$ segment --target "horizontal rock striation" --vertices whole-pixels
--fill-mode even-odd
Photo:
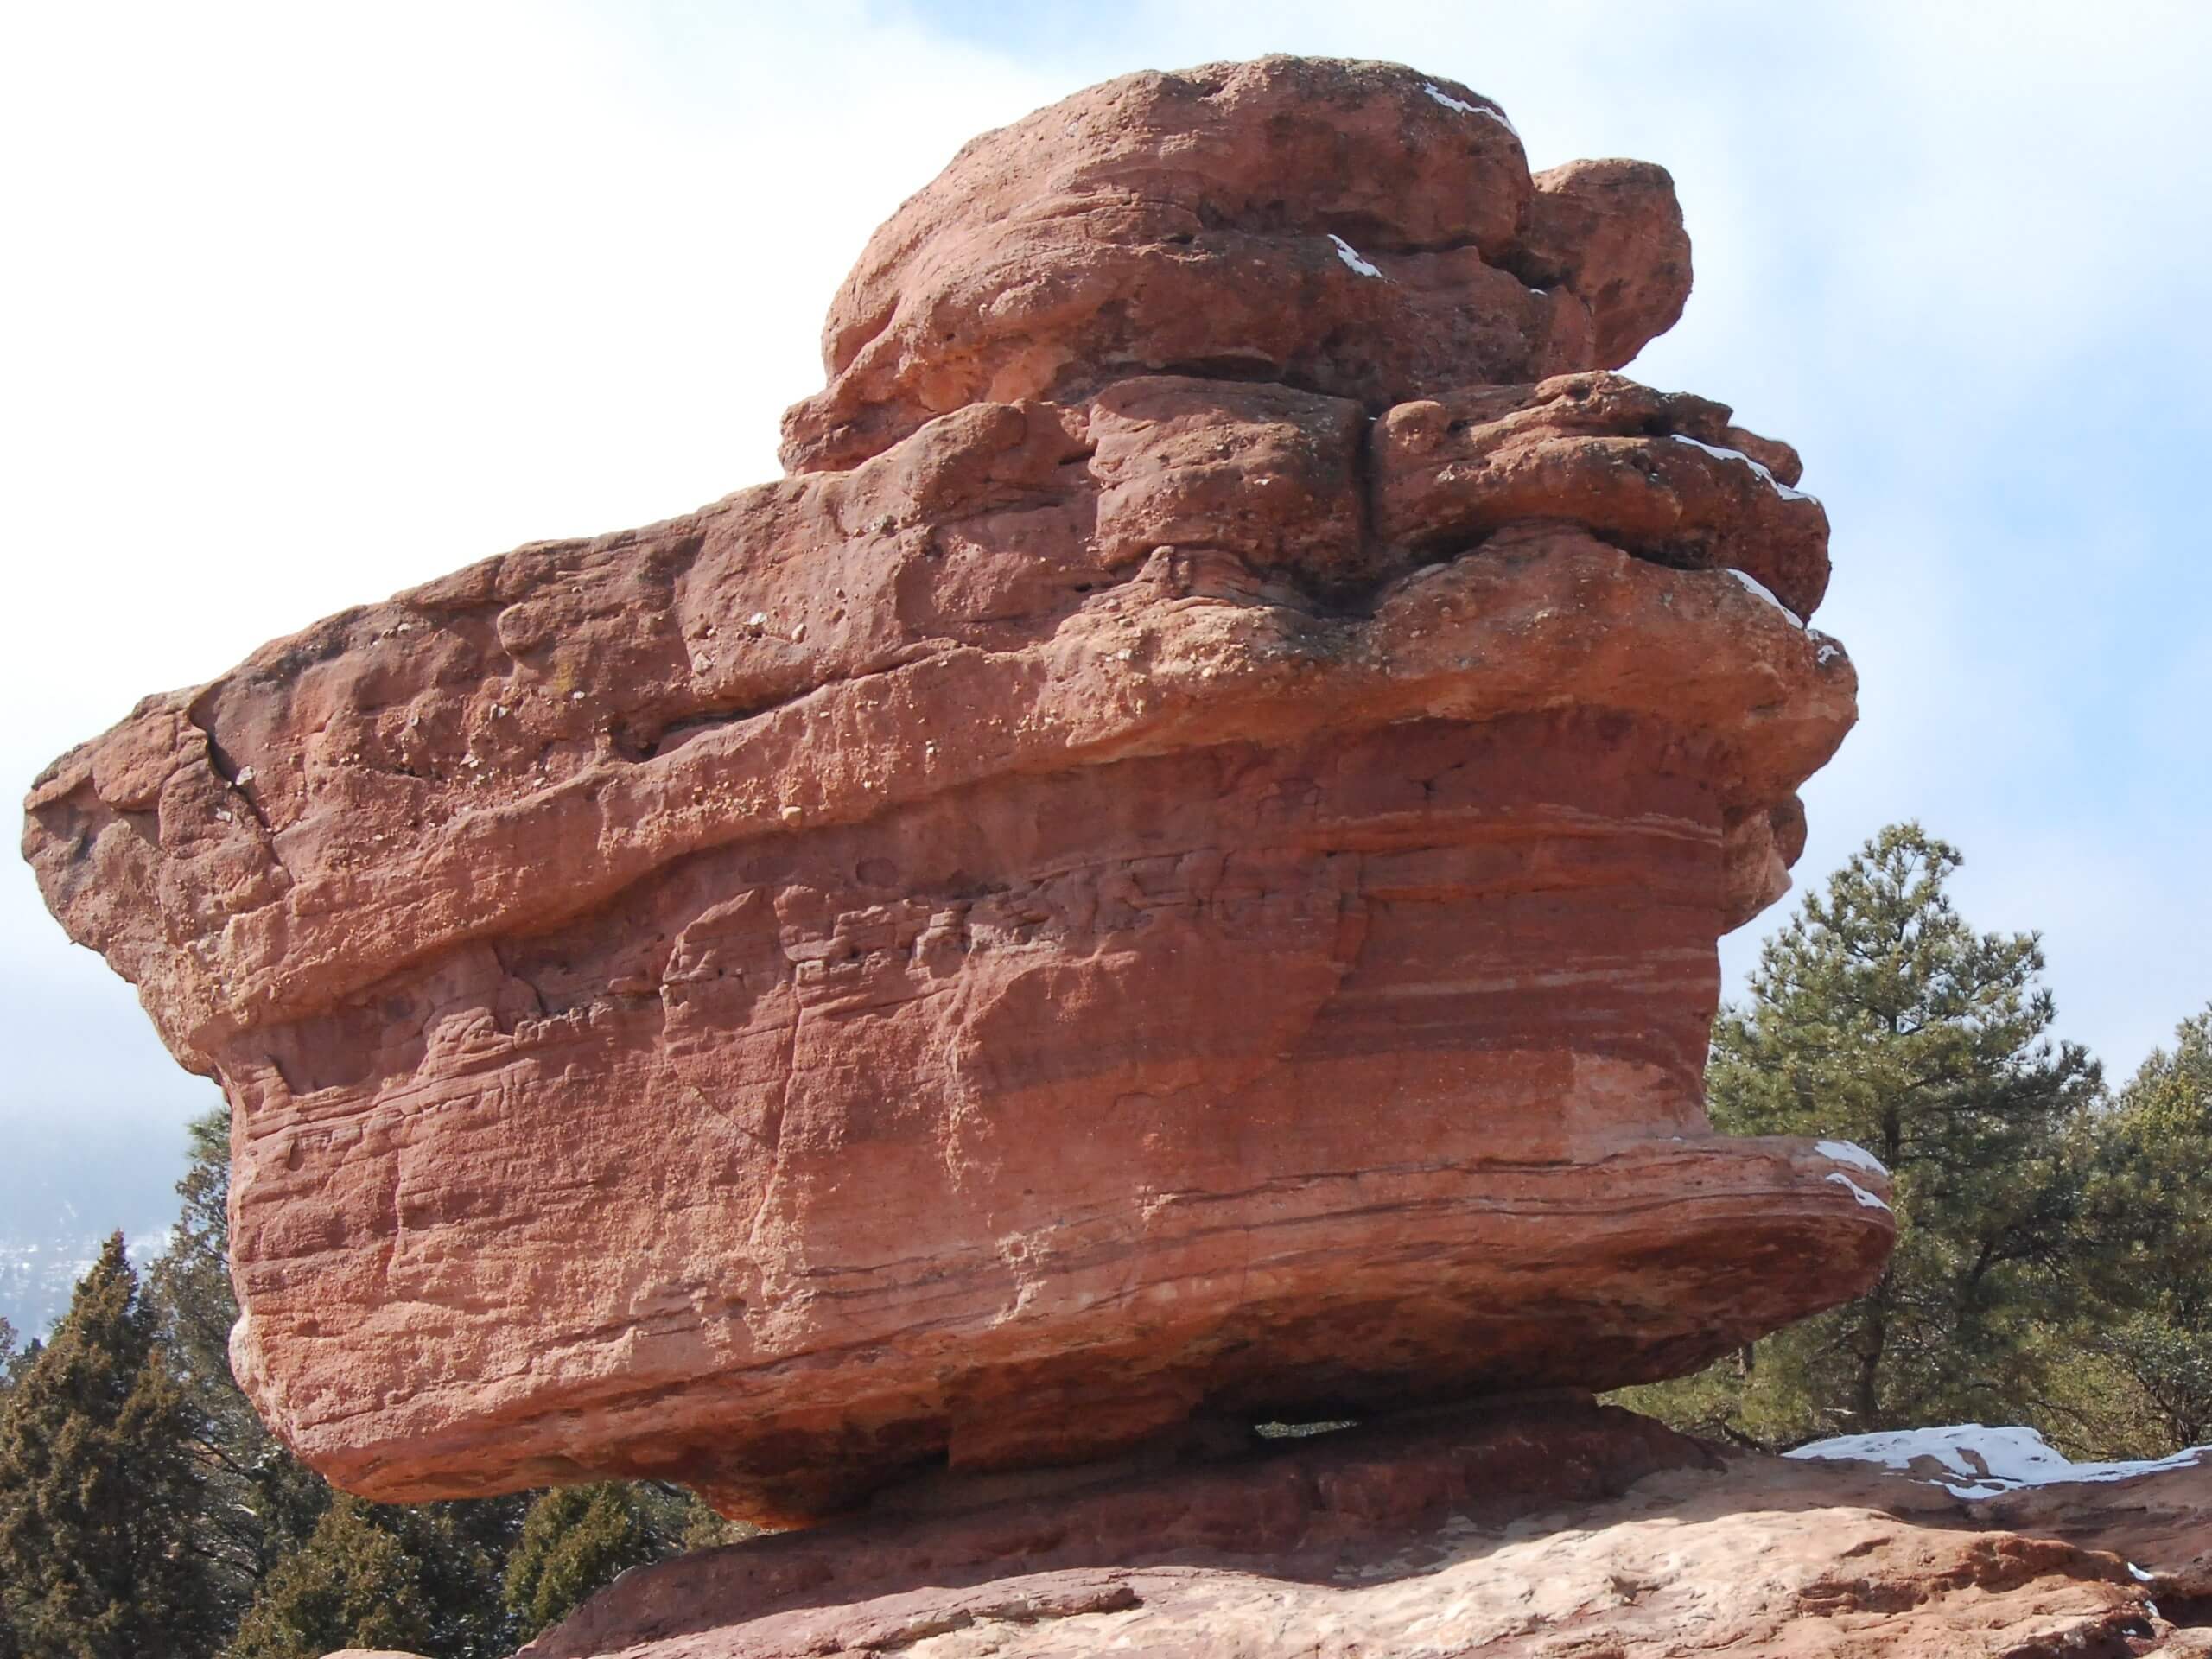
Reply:
[[[995,1470],[1103,1458],[1197,1420],[1343,1414],[1486,1390],[1618,1384],[1675,1374],[1870,1283],[1893,1236],[1880,1173],[1806,1142],[1713,1137],[1700,1103],[1719,936],[1775,899],[1803,842],[1796,786],[1833,753],[1855,715],[1849,659],[1807,623],[1827,582],[1826,520],[1789,450],[1732,427],[1728,410],[1588,367],[1672,321],[1688,269],[1665,175],[1627,163],[1581,163],[1530,185],[1509,130],[1465,89],[1388,67],[1279,60],[1108,84],[974,145],[880,233],[831,315],[831,388],[792,416],[803,471],[643,531],[524,548],[270,645],[207,687],[156,699],[48,771],[31,794],[24,847],[55,913],[130,980],[176,1055],[232,1100],[238,1372],[285,1440],[340,1485],[390,1500],[486,1492],[607,1473],[681,1478],[748,1516],[817,1516],[919,1467]],[[1215,293],[1237,259],[1312,255],[1386,297],[1329,322],[1305,287],[1243,283],[1275,333],[1217,315],[1215,340],[1264,340],[1256,358],[1155,348],[1142,314],[1097,297],[1169,245]],[[1467,283],[1519,271],[1582,321],[1573,352],[1484,355],[1497,307],[1418,263],[1450,257]],[[1007,301],[1028,270],[1061,270],[1084,297],[1061,310]],[[1425,346],[1406,319],[1425,294],[1455,319]],[[1166,201],[1190,207],[1192,242],[1160,232]]]

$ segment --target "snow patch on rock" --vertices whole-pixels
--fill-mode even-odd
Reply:
[[[1880,1198],[1860,1186],[1849,1177],[1840,1173],[1832,1173],[1824,1177],[1826,1182],[1842,1185],[1849,1190],[1855,1200],[1861,1207],[1874,1208],[1887,1211],[1891,1207]]]
[[[1362,256],[1344,238],[1330,232],[1328,238],[1334,245],[1340,259],[1357,274],[1370,277],[1380,277],[1383,275],[1379,269]]]
[[[1521,137],[1510,119],[1500,111],[1460,99],[1445,92],[1433,83],[1424,83],[1422,90],[1431,99],[1441,105],[1459,112],[1478,115],[1497,122],[1517,139]]]
[[[1785,1452],[1790,1459],[1869,1463],[1942,1484],[1955,1497],[1979,1501],[2024,1488],[2069,1483],[2114,1482],[2198,1464],[2212,1446],[2194,1447],[2160,1459],[2077,1464],[2067,1459],[2031,1428],[1966,1424],[1830,1438]],[[1933,1464],[1933,1471],[1915,1465]]]
[[[1782,483],[1766,466],[1740,450],[1709,444],[1683,434],[1672,434],[1674,441],[1689,445],[1717,458],[1739,462],[1751,469],[1753,473],[1785,499],[1796,500],[1813,500],[1816,499],[1803,492]]]
[[[1815,1151],[1830,1160],[1886,1177],[1891,1173],[1878,1158],[1856,1144],[1845,1141],[1821,1140],[1815,1142]]]
[[[1805,626],[1804,622],[1785,606],[1773,592],[1749,573],[1732,567],[1726,567],[1726,574],[1732,577],[1755,595],[1783,613],[1793,626],[1802,631]]]

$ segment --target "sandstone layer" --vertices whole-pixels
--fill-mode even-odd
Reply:
[[[922,1659],[1037,1659],[1109,1653],[1274,1659],[1413,1654],[1511,1659],[1668,1659],[1705,1654],[2026,1659],[2211,1652],[2212,1507],[2212,1465],[2119,1482],[2056,1485],[1978,1504],[1878,1471],[1719,1451],[1630,1414],[1562,1398],[1291,1441],[1203,1467],[920,1514],[909,1508],[704,1552],[629,1573],[523,1652],[525,1659],[807,1659],[891,1653]]]
[[[1510,127],[1465,87],[1388,66],[1274,60],[1109,83],[976,143],[885,227],[831,312],[829,389],[791,416],[792,475],[643,531],[524,548],[273,644],[207,687],[154,699],[48,771],[31,794],[24,846],[56,915],[130,979],[179,1059],[220,1080],[232,1103],[238,1374],[277,1432],[337,1484],[387,1500],[473,1494],[610,1473],[682,1479],[757,1518],[819,1515],[913,1471],[1081,1463],[1203,1422],[1320,1417],[1558,1383],[1600,1388],[1672,1375],[1869,1284],[1893,1237],[1882,1173],[1852,1147],[1713,1136],[1700,1100],[1719,937],[1777,897],[1803,839],[1796,791],[1851,725],[1856,680],[1841,647],[1806,626],[1827,582],[1827,521],[1788,447],[1742,432],[1722,404],[1647,390],[1609,370],[1681,308],[1688,253],[1663,172],[1586,162],[1531,179]]]
[[[784,460],[793,471],[853,465],[941,414],[972,403],[1086,393],[1135,372],[1168,370],[1295,385],[1382,408],[1449,386],[1533,382],[1567,370],[1620,367],[1679,317],[1691,283],[1690,249],[1669,177],[1657,166],[1630,161],[1579,162],[1531,177],[1518,136],[1500,109],[1461,85],[1385,64],[1274,58],[1116,79],[979,137],[878,231],[833,302],[823,339],[829,386],[785,416]]]

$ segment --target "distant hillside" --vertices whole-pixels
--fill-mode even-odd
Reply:
[[[186,1167],[182,1128],[149,1132],[143,1124],[15,1124],[10,1125],[8,1156],[0,1160],[0,1313],[24,1335],[40,1334],[67,1308],[75,1281],[96,1257],[102,1239],[120,1226],[141,1266],[161,1249],[179,1205],[173,1188]]]

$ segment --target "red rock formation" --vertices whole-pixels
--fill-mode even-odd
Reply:
[[[683,1478],[753,1516],[818,1514],[917,1467],[1001,1468],[1102,1457],[1192,1420],[1347,1413],[1560,1382],[1598,1388],[1674,1374],[1869,1283],[1892,1238],[1880,1174],[1805,1142],[1713,1138],[1700,1096],[1719,935],[1776,898],[1803,837],[1795,793],[1854,717],[1850,663],[1805,623],[1826,582],[1826,522],[1787,448],[1737,431],[1720,405],[1652,393],[1605,371],[1680,308],[1688,257],[1663,173],[1632,163],[1581,163],[1530,181],[1509,128],[1464,89],[1390,67],[1273,60],[1101,86],[976,143],[880,233],[831,314],[829,389],[788,423],[796,474],[641,531],[524,548],[276,643],[206,688],[151,700],[39,780],[24,843],[56,914],[131,980],[178,1058],[221,1080],[233,1104],[237,1370],[277,1431],[338,1484],[391,1500],[490,1491],[608,1472]]]
[[[1531,382],[1568,370],[1619,367],[1679,317],[1690,285],[1689,247],[1668,175],[1646,162],[1577,162],[1531,178],[1517,134],[1498,109],[1462,86],[1389,65],[1281,58],[1118,79],[977,138],[877,232],[832,305],[823,338],[830,386],[786,415],[784,460],[794,472],[853,465],[944,413],[981,401],[1073,400],[1135,372],[1175,372],[1287,384],[1382,408],[1461,385]]]
[[[2122,1482],[2066,1484],[1977,1504],[1880,1471],[1719,1451],[1630,1414],[1561,1399],[1287,1442],[1209,1465],[931,1509],[929,1493],[901,1494],[880,1514],[701,1553],[630,1573],[522,1652],[531,1659],[792,1659],[908,1652],[934,1659],[1027,1659],[1118,1652],[1280,1659],[1318,1654],[1482,1654],[1488,1659],[1678,1659],[1702,1654],[1890,1656],[1896,1659],[2203,1652],[2212,1596],[2212,1465]]]

